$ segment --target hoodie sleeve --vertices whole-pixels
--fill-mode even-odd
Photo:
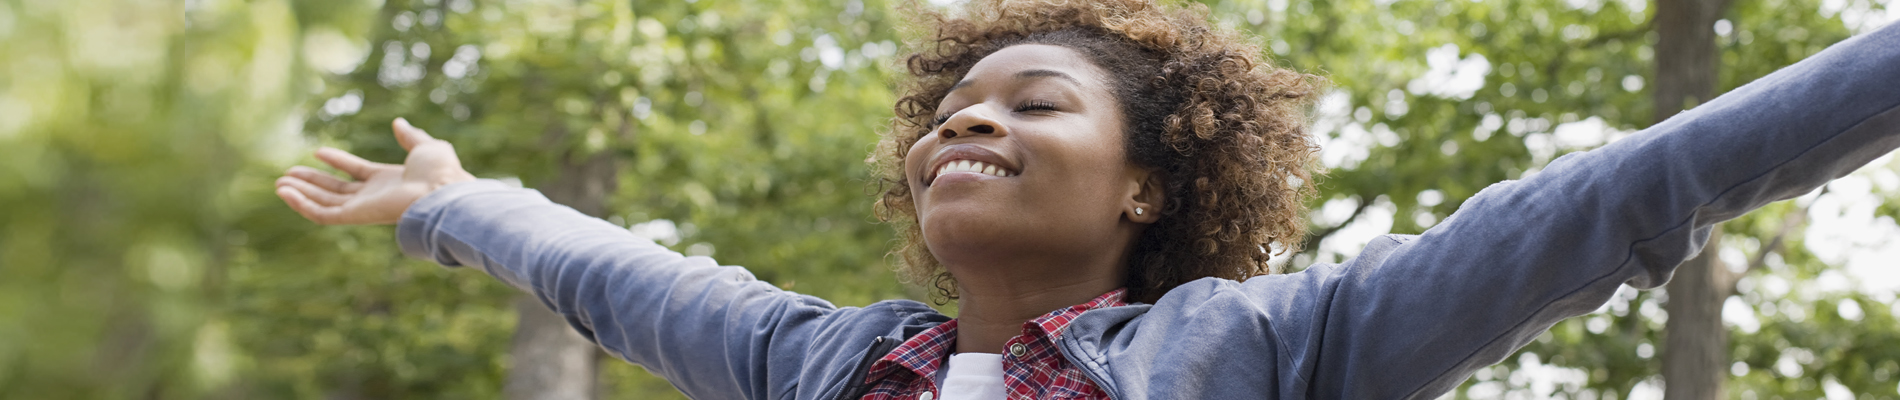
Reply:
[[[789,391],[793,382],[770,378],[796,375],[813,331],[838,310],[823,300],[779,290],[739,267],[719,266],[711,258],[683,256],[617,226],[551,202],[534,190],[513,188],[493,180],[480,180],[449,185],[417,201],[406,211],[397,227],[399,244],[405,254],[450,266],[472,266],[535,296],[584,336],[619,358],[648,368],[694,398],[765,398]]]

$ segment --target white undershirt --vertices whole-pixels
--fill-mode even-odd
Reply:
[[[951,356],[935,378],[940,389],[939,400],[996,400],[1005,398],[1003,360],[1001,354],[987,353],[958,353]]]

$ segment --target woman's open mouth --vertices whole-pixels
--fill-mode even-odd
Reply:
[[[977,179],[992,177],[1008,178],[1018,175],[1019,171],[1009,166],[1007,160],[995,152],[980,147],[967,145],[950,146],[939,152],[935,166],[928,173],[924,180],[926,186],[934,184],[937,179],[946,175],[968,174]]]
[[[935,175],[940,176],[947,173],[965,172],[985,174],[1000,177],[1007,177],[1013,175],[1012,172],[1004,168],[986,162],[970,160],[956,160],[945,164],[936,171]]]

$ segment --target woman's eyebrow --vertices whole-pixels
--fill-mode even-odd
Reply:
[[[1070,75],[1060,71],[1045,69],[1031,69],[1018,72],[1013,76],[1017,80],[1026,80],[1035,78],[1052,77],[1063,79],[1068,81],[1077,86],[1081,86],[1081,82],[1077,79]],[[953,92],[970,85],[974,83],[974,79],[966,79],[959,82],[952,87],[948,92]]]

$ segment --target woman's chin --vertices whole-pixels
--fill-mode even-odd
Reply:
[[[959,208],[936,209],[921,218],[921,225],[925,242],[933,253],[941,257],[957,253],[998,253],[1013,244],[1007,239],[1015,235],[1008,234],[1017,221],[999,217],[999,213]]]

